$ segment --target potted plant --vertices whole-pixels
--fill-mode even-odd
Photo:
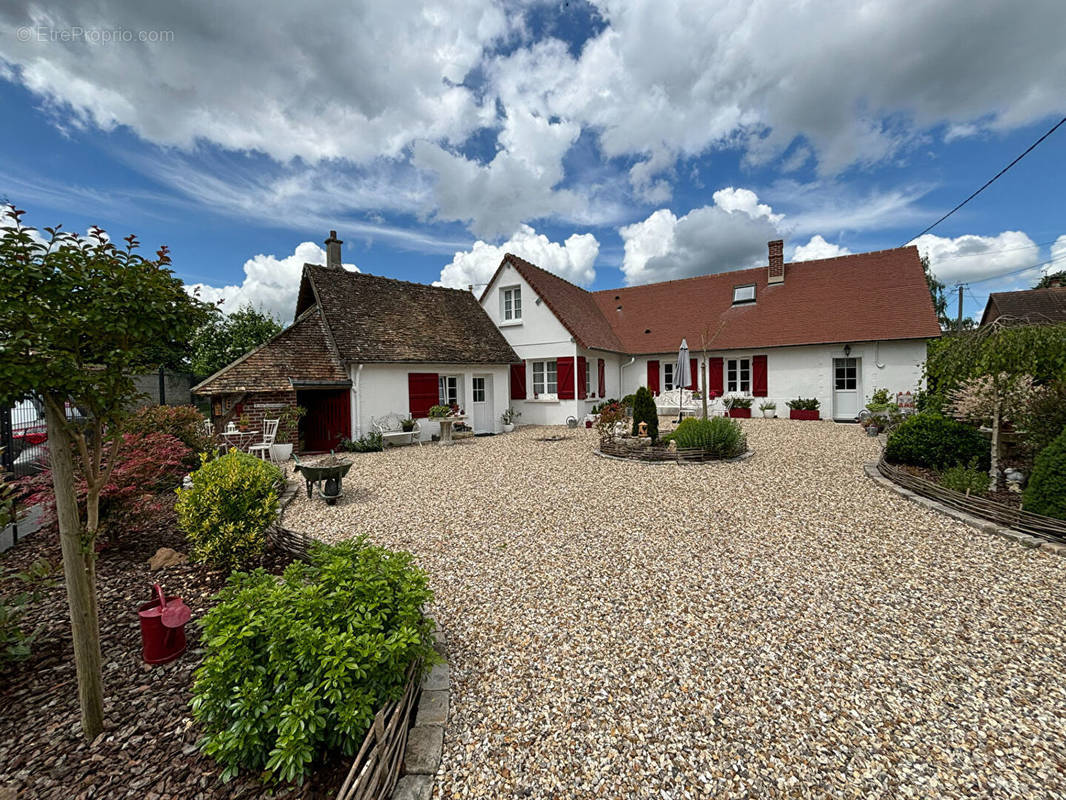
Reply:
[[[413,419],[409,417],[401,420],[401,428],[403,432],[409,433],[413,431],[415,423]]]
[[[517,412],[513,407],[508,407],[501,415],[502,426],[504,432],[509,433],[513,431],[515,426],[515,419],[521,416],[520,412]]]
[[[820,419],[820,401],[815,398],[803,399],[805,398],[798,398],[787,402],[790,412],[790,419],[801,420],[816,420]]]
[[[727,396],[722,400],[727,410],[727,415],[732,418],[750,418],[751,414],[752,398],[739,396]]]
[[[764,418],[773,418],[776,413],[776,402],[772,401],[765,401],[759,404],[759,409],[762,413]]]
[[[271,447],[271,458],[278,463],[286,461],[293,455],[294,440],[299,434],[299,420],[307,414],[307,409],[301,406],[293,406],[289,405],[279,415],[279,423],[274,443]]]
[[[237,424],[238,428],[241,432],[245,432],[249,430],[250,424],[250,420],[247,414],[242,414],[238,419]]]
[[[449,406],[439,405],[433,405],[428,412],[428,417],[432,419],[440,419],[452,416],[452,410]]]

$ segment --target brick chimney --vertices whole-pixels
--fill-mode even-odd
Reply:
[[[336,237],[336,231],[331,229],[329,237],[325,240],[326,250],[326,267],[331,269],[342,270],[342,266],[341,245],[344,243]]]
[[[784,282],[785,271],[783,257],[783,240],[775,240],[768,242],[768,284],[775,284]]]

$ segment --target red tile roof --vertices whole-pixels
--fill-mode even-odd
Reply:
[[[582,346],[635,354],[672,353],[685,337],[691,349],[700,347],[701,333],[714,338],[707,347],[716,350],[827,343],[939,337],[940,331],[916,247],[903,248],[786,264],[784,284],[768,285],[766,266],[619,289],[588,292],[510,254],[504,258],[511,262]],[[756,303],[732,305],[733,287],[747,284],[756,285]]]
[[[1017,320],[1035,324],[1043,324],[1066,322],[1066,286],[1041,289],[991,293],[981,320],[982,325],[987,324],[1002,316],[1011,317]]]

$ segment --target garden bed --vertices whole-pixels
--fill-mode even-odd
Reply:
[[[729,462],[746,460],[755,454],[749,450],[734,458],[724,459],[715,456],[700,448],[673,448],[663,445],[654,445],[636,448],[627,446],[624,440],[601,441],[597,454],[612,458],[648,462],[670,462],[679,463],[718,461]]]
[[[169,518],[152,529],[102,552],[97,565],[105,699],[105,731],[90,744],[81,737],[68,612],[63,582],[51,588],[27,610],[26,625],[45,626],[28,659],[5,668],[0,695],[5,711],[0,722],[0,790],[13,787],[21,798],[64,798],[79,796],[177,799],[261,797],[266,790],[256,775],[242,775],[223,785],[219,779],[221,768],[197,749],[200,730],[191,717],[189,705],[193,672],[203,659],[197,622],[212,605],[214,595],[225,583],[223,572],[188,563],[150,573],[146,562],[161,546],[187,553],[186,543]],[[136,606],[150,598],[150,586],[158,580],[168,593],[182,596],[193,612],[193,622],[187,626],[188,650],[176,661],[156,667],[143,663]],[[22,570],[42,556],[57,564],[60,558],[57,535],[42,531],[20,542],[0,562],[4,569]],[[275,798],[333,798],[352,762],[344,760],[320,770],[302,787],[279,787]],[[262,561],[269,572],[281,572],[292,556],[273,550]],[[15,588],[6,580],[1,590],[5,595]]]

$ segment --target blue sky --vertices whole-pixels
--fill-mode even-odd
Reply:
[[[247,300],[290,319],[300,263],[322,258],[320,244],[332,227],[344,241],[344,261],[366,272],[454,286],[483,283],[508,249],[592,289],[765,264],[765,241],[784,237],[789,259],[816,258],[902,245],[996,172],[1066,113],[1065,11],[1058,2],[1033,2],[1021,16],[1006,4],[989,2],[872,3],[694,2],[428,2],[418,6],[322,2],[274,7],[238,2],[219,9],[181,1],[154,8],[125,0],[99,0],[93,4],[7,3],[0,12],[0,95],[6,156],[0,164],[0,196],[27,210],[29,223],[83,230],[96,223],[118,236],[134,231],[148,248],[169,244],[179,276],[232,307]],[[992,187],[917,243],[946,283],[969,282],[965,311],[973,315],[991,291],[1029,286],[1045,264],[1066,269],[1066,226],[1059,197],[1066,180],[1066,133],[1062,128]]]

